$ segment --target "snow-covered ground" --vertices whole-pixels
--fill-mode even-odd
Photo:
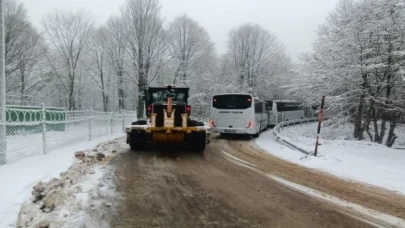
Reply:
[[[405,194],[405,150],[400,150],[388,148],[386,146],[366,141],[355,141],[350,138],[350,127],[335,129],[326,125],[322,129],[318,157],[308,156],[296,150],[290,148],[277,142],[272,130],[262,134],[260,138],[255,141],[258,146],[272,154],[297,164],[325,171],[341,177],[351,179],[378,186]],[[315,146],[315,138],[317,127],[316,123],[285,127],[280,133],[291,142],[309,150],[314,150]],[[402,145],[405,140],[405,128],[399,128],[397,132],[399,138],[396,145]]]
[[[46,155],[40,155],[23,159],[14,163],[5,165],[0,167],[0,228],[6,228],[13,227],[16,221],[21,205],[30,198],[33,186],[42,181],[47,181],[60,175],[60,173],[66,171],[74,162],[74,153],[77,151],[82,151],[86,149],[91,149],[101,142],[113,139],[123,135],[123,133],[119,133],[97,138],[90,142],[81,142],[74,145],[57,149]]]

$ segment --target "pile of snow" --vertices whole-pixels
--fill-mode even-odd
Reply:
[[[330,126],[323,126],[321,133],[319,151],[318,157],[308,156],[296,150],[290,148],[285,145],[278,143],[272,131],[265,132],[256,142],[258,146],[272,154],[297,164],[325,171],[341,177],[355,180],[393,190],[405,194],[405,182],[403,181],[405,177],[405,151],[393,149],[379,144],[366,141],[355,141],[350,138],[350,127],[342,127],[337,130]],[[287,127],[279,133],[290,142],[298,145],[302,148],[313,151],[315,147],[315,139],[317,128],[317,124],[313,123]],[[397,134],[405,130],[402,128],[398,128]]]
[[[40,182],[33,187],[32,196],[30,201],[22,206],[17,223],[17,227],[87,227],[97,221],[100,221],[102,214],[106,211],[111,214],[110,209],[113,203],[113,195],[112,171],[103,165],[113,154],[117,153],[119,145],[123,142],[123,138],[98,144],[95,149],[86,151],[79,151],[75,153],[76,160],[69,170],[60,174],[60,178],[54,178],[47,182]],[[89,216],[90,213],[94,213],[94,211],[98,211],[98,216]],[[96,226],[100,227],[101,223]]]
[[[93,141],[77,143],[73,145],[55,150],[48,154],[44,155],[40,155],[23,159],[14,163],[0,166],[0,186],[4,186],[0,190],[0,228],[5,228],[14,227],[21,207],[30,197],[32,189],[39,181],[48,181],[53,178],[59,176],[61,172],[68,170],[71,165],[75,162],[74,153],[76,151],[94,148],[96,146],[101,142],[104,142],[118,137],[122,137],[122,133],[118,133],[112,135],[101,137]]]

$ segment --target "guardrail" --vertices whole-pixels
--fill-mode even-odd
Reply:
[[[301,124],[301,125],[305,123],[316,122],[318,121],[318,117],[313,117],[315,118],[309,118],[293,120],[281,122],[274,127],[273,132],[276,137],[276,140],[286,145],[303,153],[307,155],[313,155],[314,151],[303,147],[300,145],[293,142],[280,134],[284,127],[288,126]],[[324,117],[324,120],[326,120],[330,117]]]

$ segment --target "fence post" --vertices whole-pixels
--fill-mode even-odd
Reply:
[[[92,114],[92,109],[93,108],[89,107],[89,116],[88,120],[89,134],[89,141],[93,140],[92,139],[92,133],[91,135],[92,129],[92,120],[93,114],[92,116],[93,112]]]
[[[125,132],[125,112],[123,109],[121,113],[122,117],[122,131]]]
[[[42,136],[43,154],[47,154],[48,152],[47,147],[48,147],[47,143],[46,130],[46,110],[44,104],[45,103],[41,103],[41,112],[42,116],[41,120],[42,124]]]

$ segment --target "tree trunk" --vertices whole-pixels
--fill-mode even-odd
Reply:
[[[355,123],[354,134],[354,138],[355,138],[359,140],[365,139],[364,138],[363,134],[364,130],[363,128],[362,130],[363,114],[365,98],[365,90],[361,95],[359,100],[359,104],[357,109],[357,113],[355,117]]]
[[[387,145],[385,146],[392,147],[395,142],[395,141],[398,137],[397,136],[394,132],[394,131],[396,127],[396,122],[397,121],[394,120],[390,121],[390,128],[388,133],[388,137],[385,144]]]
[[[102,71],[100,74],[101,88],[102,96],[103,104],[103,108],[104,112],[107,112],[108,108],[108,104],[107,103],[105,90],[104,75]]]
[[[375,133],[374,136],[375,134],[374,138],[374,142],[378,142],[380,139],[378,124],[377,120],[379,119],[375,118],[373,120],[373,124]]]
[[[386,126],[386,117],[383,117],[381,125],[380,135],[377,142],[380,144],[382,144],[385,136]]]
[[[106,109],[105,112],[108,112],[109,108],[108,110],[109,104],[109,97],[107,94],[105,97],[105,105]]]
[[[21,83],[20,93],[21,97],[21,105],[25,105],[25,95],[24,97],[25,93],[25,67],[23,66],[22,65],[20,69]]]
[[[104,91],[102,91],[103,106],[104,113],[105,112],[109,111],[108,110],[108,103],[107,98]]]
[[[141,50],[138,57],[138,65],[139,69],[138,76],[138,100],[137,115],[138,119],[143,119],[144,115],[144,92],[146,84],[145,81],[145,72],[142,55],[142,54]]]
[[[143,71],[141,71],[139,75],[140,79],[138,85],[138,100],[137,115],[138,119],[142,119],[144,116],[144,105],[145,107],[144,100],[144,91],[146,87],[146,83],[145,83]]]
[[[371,142],[373,142],[373,138],[371,133],[370,130],[370,126],[372,114],[372,111],[373,107],[371,103],[370,102],[370,106],[366,114],[366,116],[363,124],[362,129],[364,129],[369,137]]]
[[[388,51],[389,54],[387,62],[388,69],[387,70],[387,78],[386,95],[383,113],[381,127],[381,134],[378,143],[382,144],[384,139],[386,129],[386,125],[387,119],[389,122],[389,113],[388,109],[390,104],[392,103],[390,99],[391,95],[392,86],[391,83],[392,72],[391,68],[393,64],[392,53],[393,48],[393,44],[391,43],[390,43]]]
[[[181,66],[179,66],[176,71],[175,74],[174,81],[173,79],[173,84],[176,85],[178,77],[179,77],[179,74]]]
[[[69,97],[68,99],[69,103],[69,110],[74,110],[76,109],[75,105],[74,92],[74,79],[72,79],[70,80]]]
[[[123,67],[119,66],[119,70],[118,75],[119,79],[118,84],[118,94],[119,106],[119,110],[125,109],[125,104],[124,99],[125,95],[123,87],[124,81],[122,68]]]

